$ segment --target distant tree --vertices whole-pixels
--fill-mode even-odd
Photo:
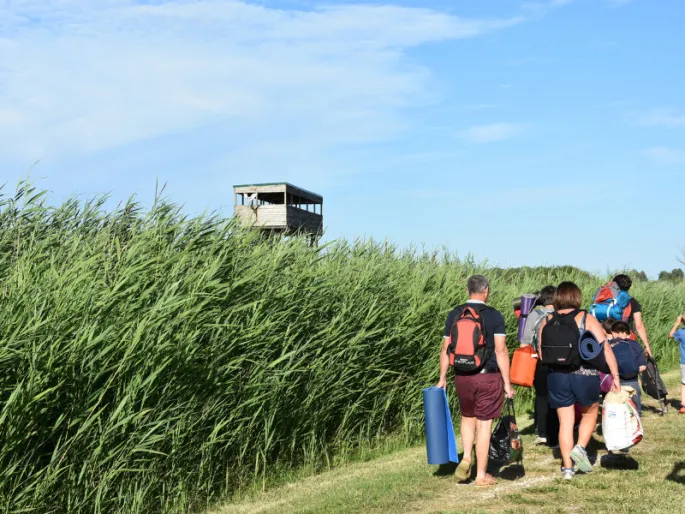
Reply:
[[[681,268],[676,268],[669,272],[667,271],[663,271],[659,273],[659,281],[668,281],[677,282],[682,281],[685,277],[685,273]]]
[[[625,270],[624,273],[628,274],[634,281],[639,282],[646,282],[649,280],[647,274],[643,271],[639,271],[635,269],[630,269],[632,270]]]
[[[671,273],[666,271],[662,271],[659,273],[658,280],[661,281],[670,281],[672,278]]]

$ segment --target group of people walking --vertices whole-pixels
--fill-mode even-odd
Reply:
[[[520,345],[533,345],[539,359],[535,373],[535,400],[534,417],[537,436],[536,444],[559,448],[562,460],[561,473],[564,479],[571,480],[577,471],[589,473],[593,467],[586,450],[597,425],[602,379],[611,391],[618,393],[622,386],[630,386],[636,391],[635,404],[640,409],[639,385],[636,376],[622,376],[613,348],[619,351],[623,370],[626,358],[635,360],[630,364],[641,371],[646,367],[646,356],[652,353],[642,317],[642,305],[632,297],[623,311],[626,315],[618,321],[610,318],[600,321],[582,308],[582,291],[573,282],[564,282],[556,286],[546,286],[538,293],[537,308],[529,314]],[[487,473],[488,455],[493,421],[501,416],[505,397],[514,398],[515,391],[510,380],[510,362],[506,342],[505,322],[502,313],[487,305],[491,286],[485,276],[475,275],[468,279],[469,301],[450,312],[445,325],[440,360],[440,378],[437,386],[445,388],[449,367],[455,370],[455,386],[461,410],[461,434],[464,453],[456,472],[457,480],[468,481],[472,476],[473,448],[475,442],[476,486],[493,486],[496,480]],[[581,334],[591,334],[603,348],[606,376],[579,357],[578,347]],[[669,335],[681,344],[681,413],[685,415],[685,327],[685,315],[681,315]],[[612,286],[626,295],[632,284],[629,276],[622,274],[613,278]],[[637,334],[645,348],[637,342]],[[577,441],[573,438],[577,427]]]

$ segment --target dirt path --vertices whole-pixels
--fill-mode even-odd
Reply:
[[[601,438],[597,437],[598,457],[593,474],[576,476],[570,483],[561,482],[558,471],[559,463],[547,448],[534,446],[534,435],[524,435],[525,461],[525,476],[515,480],[500,478],[497,487],[480,490],[472,485],[457,484],[452,476],[436,476],[435,468],[426,464],[424,447],[414,448],[368,462],[354,464],[262,493],[240,503],[226,505],[211,514],[401,512],[420,514],[455,512],[661,512],[685,512],[682,500],[685,496],[685,415],[679,415],[673,407],[664,418],[651,411],[657,402],[644,398],[645,438],[621,464],[620,469],[602,467],[601,458],[605,453]],[[679,384],[677,371],[663,375],[671,393],[677,396]],[[529,420],[519,419],[524,433]]]

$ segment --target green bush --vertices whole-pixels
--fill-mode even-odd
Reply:
[[[177,206],[160,200],[146,213],[133,200],[109,212],[103,198],[87,202],[72,201],[50,208],[43,193],[24,183],[13,197],[0,200],[0,501],[1,512],[184,512],[198,509],[274,469],[294,467],[328,458],[356,445],[394,434],[414,441],[423,434],[421,389],[437,380],[437,357],[445,315],[464,298],[466,278],[474,272],[489,272],[481,266],[443,253],[420,253],[370,241],[338,242],[312,249],[298,239],[267,239],[218,217],[186,218]],[[493,272],[493,304],[505,313],[513,347],[516,327],[510,301],[517,295],[566,278],[579,281],[588,298],[601,281],[579,270],[559,268]],[[634,292],[643,304],[654,347],[665,365],[675,363],[677,349],[664,338],[672,320],[685,304],[684,287],[666,283],[637,283]]]

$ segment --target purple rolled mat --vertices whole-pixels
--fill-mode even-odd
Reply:
[[[521,316],[518,321],[518,339],[519,343],[522,340],[528,316],[532,310],[534,305],[537,298],[535,295],[529,294],[525,294],[521,296]]]

